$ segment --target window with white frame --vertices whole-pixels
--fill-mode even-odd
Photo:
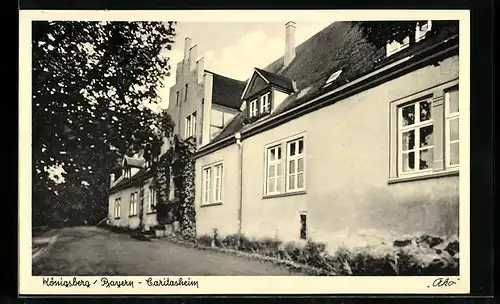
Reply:
[[[416,173],[432,169],[433,161],[433,122],[431,114],[432,103],[430,99],[425,99],[420,101],[414,102],[400,107],[398,116],[399,126],[399,149],[398,153],[399,157],[400,171],[403,174],[407,174]]]
[[[127,166],[128,167],[125,167],[124,171],[123,175],[124,173],[124,178],[130,178],[131,176],[131,168]]]
[[[223,199],[223,182],[224,172],[223,165],[220,161],[219,163],[212,164],[203,168],[202,179],[202,205],[218,204],[222,203]]]
[[[274,194],[281,193],[282,189],[283,166],[282,157],[282,149],[281,144],[267,149],[266,187],[266,194]]]
[[[155,211],[154,207],[156,206],[156,193],[155,189],[150,187],[149,189],[148,198],[148,212],[150,213]]]
[[[304,190],[305,186],[304,169],[304,140],[301,138],[296,140],[288,142],[287,145],[287,191],[293,191]]]
[[[192,137],[190,136],[195,136],[196,132],[196,112],[194,112],[194,113],[186,117],[185,122],[185,138]]]
[[[131,195],[130,199],[129,212],[129,216],[136,216],[137,214],[138,195],[138,193],[137,192],[133,192]]]
[[[203,184],[202,199],[202,203],[205,204],[209,204],[211,201],[211,168],[209,167],[210,168],[205,168],[203,172]]]
[[[191,116],[191,136],[193,136],[194,137],[196,133],[196,112],[194,112]]]
[[[222,200],[222,184],[223,168],[222,164],[219,164],[215,166],[215,179],[214,202],[221,202]]]
[[[269,99],[270,93],[265,93],[267,94],[262,95],[260,101],[260,110],[261,114],[270,112],[270,97]]]
[[[264,195],[271,195],[285,193],[291,193],[305,190],[305,160],[304,137],[300,137],[295,139],[282,142],[266,148],[265,185]]]
[[[191,123],[191,115],[190,115],[186,117],[185,122],[185,138],[188,138],[190,136],[191,132],[190,127],[191,129],[192,124]]]
[[[114,218],[120,218],[121,210],[121,198],[117,198],[115,199],[114,210]]]
[[[445,138],[446,146],[445,144],[446,154],[445,152],[446,165],[450,167],[454,167],[459,165],[459,99],[458,88],[454,88],[449,90],[445,93],[445,117],[446,121],[445,132]]]
[[[257,99],[255,99],[250,102],[250,106],[249,108],[250,110],[249,115],[250,113],[250,117],[254,117],[258,115],[258,110]]]
[[[443,172],[456,173],[459,165],[459,116],[458,79],[446,83],[398,100],[391,103],[390,150],[390,169],[389,180],[395,180],[402,178],[410,178]]]

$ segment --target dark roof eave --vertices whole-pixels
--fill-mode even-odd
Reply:
[[[399,63],[392,67],[383,66],[364,75],[348,83],[343,87],[332,88],[318,96],[313,96],[312,99],[288,110],[261,123],[246,130],[241,131],[241,139],[249,137],[306,114],[362,91],[389,80],[388,78],[393,77],[397,74],[405,73],[414,66],[430,61],[437,57],[454,52],[458,52],[458,34],[436,44],[432,45],[416,54],[409,54],[408,57],[402,59],[392,64]],[[228,136],[199,149],[194,158],[199,158],[212,152],[228,146],[236,142],[229,139],[233,139],[233,135]],[[451,41],[451,45],[440,51],[439,47]],[[363,77],[367,78],[356,83],[355,82]],[[307,107],[303,105],[315,102]]]
[[[147,172],[144,173],[140,176],[135,178],[133,177],[129,179],[125,180],[123,180],[118,184],[109,189],[109,194],[111,194],[117,192],[117,191],[125,189],[131,186],[133,186],[151,177],[152,176],[154,171],[157,171],[154,169],[152,169]]]

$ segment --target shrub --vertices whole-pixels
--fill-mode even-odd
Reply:
[[[398,239],[392,243],[385,240],[378,243],[359,246],[341,246],[332,254],[327,253],[326,244],[314,242],[310,240],[305,242],[300,241],[284,243],[275,238],[252,239],[234,234],[221,238],[215,228],[212,235],[205,235],[197,237],[197,243],[202,245],[228,248],[275,258],[286,259],[294,262],[311,266],[335,274],[365,276],[400,275],[404,276],[415,275],[458,275],[459,255],[459,246],[458,237],[441,238],[424,234],[424,235]]]
[[[212,236],[208,235],[203,235],[196,238],[198,244],[206,246],[211,246],[213,238]]]
[[[279,257],[279,253],[282,246],[282,242],[279,240],[275,238],[263,238],[263,239],[256,241],[255,242],[255,252],[266,256],[275,257]]]
[[[232,235],[228,235],[222,239],[221,239],[220,243],[222,247],[232,249],[238,250],[239,248],[240,238],[238,234],[230,234]]]
[[[151,227],[151,229],[152,231],[157,230],[165,230],[165,226],[163,225],[157,224],[159,225],[155,225]]]
[[[353,275],[400,275],[404,276],[419,275],[458,275],[458,241],[455,237],[447,239],[426,235],[421,236],[401,239],[397,240],[391,245],[383,244],[352,248],[343,247],[338,249],[334,256],[341,265],[340,269],[342,274]],[[455,257],[451,253],[457,254]]]

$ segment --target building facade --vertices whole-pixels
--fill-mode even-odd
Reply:
[[[192,45],[191,38],[185,38],[184,45],[184,59],[176,65],[176,84],[170,88],[169,105],[167,111],[175,125],[173,134],[182,140],[194,138],[198,146],[205,144],[215,137],[239,111],[242,102],[238,97],[245,86],[244,82],[233,79],[205,70],[203,57],[197,58],[197,45]],[[134,228],[142,227],[145,231],[158,224],[155,210],[156,200],[156,194],[151,184],[156,168],[157,160],[171,147],[170,139],[164,138],[164,143],[156,157],[145,156],[140,152],[132,156],[123,156],[121,172],[112,174],[109,193],[108,212],[108,221],[110,225]],[[170,181],[170,200],[174,200],[175,192],[173,181]]]
[[[146,231],[158,224],[156,217],[155,206],[157,201],[156,196],[156,192],[151,183],[155,169],[155,162],[147,160],[144,156],[139,153],[130,157],[124,156],[122,162],[122,170],[120,176],[115,180],[114,174],[111,175],[111,181],[109,193],[108,212],[108,224],[114,226],[136,228],[143,227]]]
[[[209,234],[216,228],[221,235],[241,233],[250,238],[276,237],[286,241],[310,239],[334,246],[347,239],[370,233],[398,235],[417,233],[449,235],[458,233],[459,187],[459,86],[458,25],[428,21],[423,24],[416,24],[415,38],[381,47],[368,40],[359,24],[351,22],[335,22],[298,46],[294,45],[295,23],[286,23],[285,55],[266,67],[254,70],[240,96],[241,110],[215,138],[199,148],[196,161],[196,225],[198,235]]]

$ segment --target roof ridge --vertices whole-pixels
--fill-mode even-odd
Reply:
[[[260,72],[262,72],[270,74],[273,76],[280,78],[284,80],[293,80],[285,76],[277,74],[277,73],[270,72],[259,68],[254,68]]]
[[[297,49],[303,47],[314,38],[322,32],[331,26],[336,23],[348,22],[350,21],[333,21],[310,37],[295,47],[297,53]],[[268,68],[277,62],[283,59],[284,59],[284,54],[268,64],[263,70],[267,71]],[[282,63],[282,66],[274,73],[282,72],[285,67]]]
[[[209,70],[205,69],[205,71],[214,75],[218,75],[217,76],[225,78],[231,80],[239,82],[245,82],[245,81],[237,79],[224,75],[220,74],[221,73],[216,73]]]

